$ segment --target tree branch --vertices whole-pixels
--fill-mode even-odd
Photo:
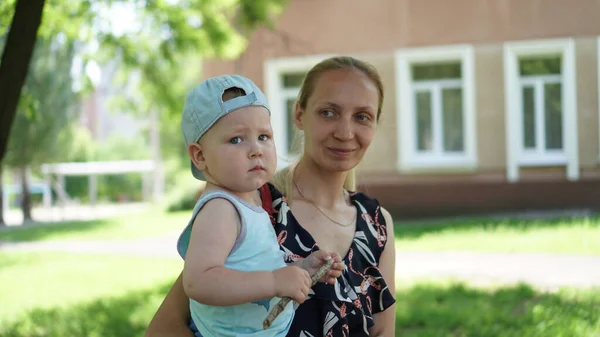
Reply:
[[[38,30],[41,23],[45,0],[17,0],[15,6],[15,10],[14,14],[0,63],[0,162],[4,157],[7,146],[9,133],[14,119],[22,88],[24,84],[35,45]]]

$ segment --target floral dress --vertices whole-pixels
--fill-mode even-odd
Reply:
[[[386,223],[377,200],[362,193],[350,193],[350,199],[357,209],[357,218],[354,238],[349,250],[343,260],[347,267],[334,285],[319,283],[313,287],[307,300],[297,308],[294,320],[288,336],[312,337],[321,336],[329,337],[336,336],[369,336],[368,328],[373,326],[373,314],[383,311],[395,303],[394,297],[388,288],[378,267],[380,257],[384,249],[387,239]],[[319,250],[318,245],[309,233],[300,225],[292,214],[282,194],[269,183],[261,188],[263,206],[270,215],[282,250],[286,255],[288,263],[307,257],[311,252]]]

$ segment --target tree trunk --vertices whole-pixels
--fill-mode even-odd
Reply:
[[[41,22],[45,0],[17,0],[14,13],[6,41],[0,64],[0,162],[4,158],[9,137],[9,133],[15,116],[22,88],[24,84],[37,38],[37,33]]]
[[[6,225],[4,219],[3,214],[4,216],[4,210],[3,205],[4,207],[3,192],[3,167],[1,161],[0,164],[0,227],[2,227]]]
[[[28,168],[24,167],[19,169],[21,177],[22,190],[21,193],[21,207],[23,215],[23,223],[32,222],[31,211],[31,194],[29,188],[29,183],[28,178],[29,180],[27,169]]]

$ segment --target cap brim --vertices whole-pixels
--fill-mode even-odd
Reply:
[[[202,172],[196,168],[192,161],[191,164],[191,170],[193,177],[199,180],[205,181],[205,178]]]

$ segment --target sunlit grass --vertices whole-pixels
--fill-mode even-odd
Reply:
[[[158,284],[173,282],[183,266],[183,262],[175,258],[156,258],[95,254],[45,253],[0,253],[0,320],[14,318],[18,315],[34,308],[69,308],[76,303],[91,301],[109,296],[122,296],[132,291],[154,287]]]
[[[180,231],[188,224],[190,212],[165,213],[159,210],[150,210],[150,211],[133,214],[123,215],[111,218],[88,221],[76,221],[28,226],[11,227],[0,230],[0,241],[7,241],[11,242],[24,241],[65,240],[126,240],[151,237],[155,237]]]
[[[3,253],[0,257],[0,283],[2,287],[0,294],[0,337],[52,337],[75,336],[103,337],[142,336],[148,324],[181,268],[176,259],[161,259],[98,255]],[[459,283],[442,281],[438,282],[399,284],[397,291],[397,336],[420,337],[438,336],[533,337],[587,337],[600,335],[600,289],[585,290],[565,289],[555,293],[544,293],[525,285],[490,287],[474,287]]]
[[[600,289],[583,290],[571,289],[563,289],[556,293],[542,293],[525,284],[492,288],[472,287],[459,283],[435,282],[437,283],[423,283],[401,287],[397,293],[397,336],[419,337],[442,336],[529,337],[587,337],[600,336]]]
[[[449,250],[492,252],[537,252],[600,255],[600,218],[596,217],[580,217],[582,218],[546,220],[493,220],[487,219],[440,222],[436,223],[413,223],[405,225],[397,223],[395,227],[396,245],[398,250],[424,250],[428,251]]]

